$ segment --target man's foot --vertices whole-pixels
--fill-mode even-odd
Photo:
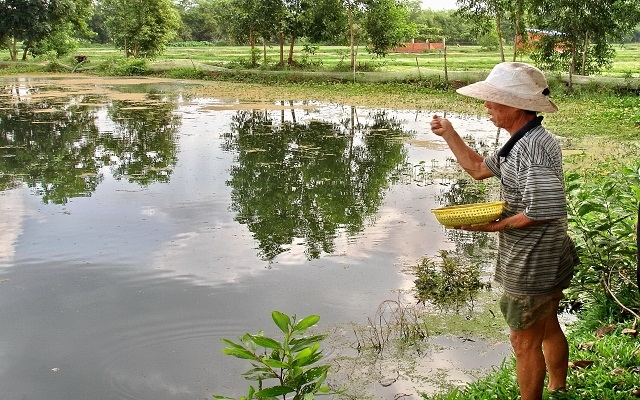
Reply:
[[[564,396],[567,395],[569,391],[566,387],[559,387],[561,388],[549,389],[548,390],[549,396],[549,400],[553,400],[555,399],[560,400],[565,399],[569,399],[569,397]]]

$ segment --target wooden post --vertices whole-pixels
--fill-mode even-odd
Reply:
[[[448,78],[447,59],[447,53],[446,40],[443,36],[443,46],[444,64],[444,68],[445,82],[448,82]]]

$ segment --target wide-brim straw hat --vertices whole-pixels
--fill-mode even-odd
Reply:
[[[524,110],[551,113],[556,112],[559,108],[548,98],[549,90],[545,75],[537,68],[529,64],[518,62],[503,62],[495,66],[485,80],[457,89],[460,94],[479,99],[509,106]]]

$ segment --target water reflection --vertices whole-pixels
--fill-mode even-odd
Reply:
[[[331,253],[334,249],[333,240],[339,230],[352,235],[362,230],[366,219],[373,216],[381,204],[385,190],[389,185],[389,178],[397,167],[404,162],[406,155],[401,139],[407,136],[400,123],[385,112],[379,112],[372,116],[371,123],[356,123],[353,117],[344,124],[316,121],[301,123],[276,121],[266,113],[251,111],[240,111],[234,117],[224,147],[237,152],[237,161],[231,168],[228,184],[232,187],[232,209],[237,212],[237,221],[248,226],[259,244],[261,257],[271,261],[297,240],[304,240],[306,247],[305,254],[308,259],[317,258],[322,252]]]
[[[258,242],[262,259],[270,261],[288,249],[295,241],[304,241],[306,258],[311,259],[334,250],[334,239],[339,231],[351,236],[362,230],[367,219],[376,214],[391,178],[406,161],[406,152],[401,139],[408,136],[401,123],[384,111],[377,112],[363,122],[358,121],[355,108],[351,108],[350,117],[341,122],[299,121],[292,106],[290,121],[285,121],[283,108],[280,119],[266,111],[240,110],[233,117],[222,148],[237,154],[236,163],[230,169],[231,209],[237,213],[236,221],[246,224]],[[43,203],[66,204],[70,198],[91,196],[108,173],[118,180],[122,179],[145,186],[155,183],[168,183],[178,159],[176,136],[181,117],[174,113],[177,103],[170,98],[152,95],[144,102],[113,100],[85,94],[51,97],[36,97],[41,91],[36,87],[14,84],[5,87],[0,117],[2,132],[0,139],[0,190],[26,185],[42,198]]]
[[[306,259],[318,258],[322,253],[333,253],[335,236],[343,233],[352,236],[362,231],[367,221],[375,217],[390,184],[409,174],[432,175],[424,184],[432,184],[433,176],[438,174],[447,188],[438,200],[444,205],[481,201],[487,196],[484,186],[470,184],[467,178],[440,172],[438,160],[431,160],[431,166],[409,164],[403,140],[412,135],[402,122],[387,111],[377,111],[361,120],[353,106],[342,120],[333,122],[298,117],[292,102],[290,119],[286,119],[284,103],[280,114],[253,110],[239,110],[231,119],[229,132],[223,134],[222,149],[236,155],[227,183],[231,188],[231,208],[236,214],[235,220],[247,226],[258,243],[260,258],[270,261],[297,243],[304,243]],[[41,87],[22,82],[9,84],[4,87],[0,112],[0,191],[26,185],[46,203],[65,204],[73,197],[90,197],[108,174],[117,180],[125,180],[143,187],[156,183],[168,183],[178,160],[177,135],[181,122],[175,94],[168,95],[156,90],[148,94],[144,101],[115,99],[87,92],[50,95]],[[492,145],[466,138],[480,151],[487,151]],[[443,169],[450,170],[451,164],[449,157]]]
[[[108,166],[113,175],[117,179],[126,179],[144,186],[157,182],[167,183],[177,161],[176,133],[180,123],[180,118],[172,112],[176,106],[174,102],[164,100],[151,105],[145,103],[137,105],[122,101],[113,101],[108,108],[108,115],[114,123],[113,133],[100,135],[97,141],[100,147],[100,158],[102,164]]]
[[[25,184],[41,195],[44,202],[66,203],[70,197],[87,196],[93,192],[101,179],[98,174],[98,164],[95,157],[96,149],[95,141],[83,139],[85,135],[92,136],[96,135],[95,116],[87,107],[65,104],[61,107],[55,107],[50,100],[43,100],[32,103],[17,101],[3,104],[0,110],[0,172],[0,185],[3,190]],[[19,95],[23,93],[10,86],[4,90]]]
[[[106,115],[111,122],[112,131],[100,131],[97,125],[102,111],[99,105],[108,99],[104,97],[84,94],[71,94],[67,96],[40,96],[41,88],[15,83],[4,87],[0,105],[0,191],[26,185],[42,198],[43,203],[66,204],[72,197],[89,197],[104,179],[103,173],[109,169],[116,179],[126,178],[141,185],[148,185],[154,182],[167,182],[177,160],[175,135],[180,119],[172,113],[177,104],[165,98],[150,107],[148,102],[142,104],[113,100],[106,108]]]

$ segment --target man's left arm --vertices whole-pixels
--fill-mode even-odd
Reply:
[[[510,217],[485,224],[477,225],[470,225],[457,227],[455,228],[470,231],[496,232],[511,229],[519,229],[546,223],[551,220],[534,220],[527,217],[521,212]]]

